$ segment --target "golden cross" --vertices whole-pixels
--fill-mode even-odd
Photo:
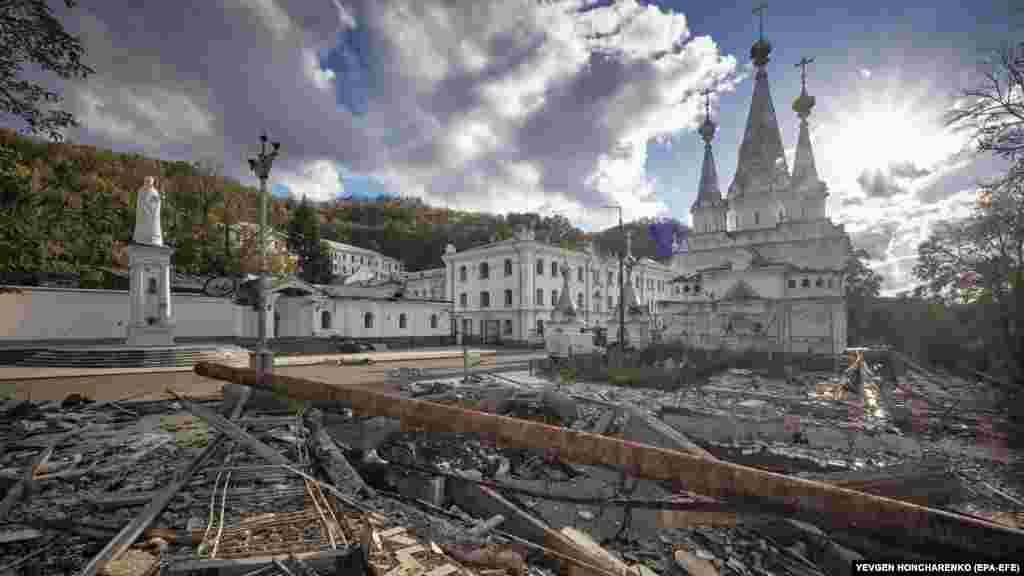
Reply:
[[[753,10],[753,14],[758,14],[759,18],[759,38],[763,41],[763,32],[764,12],[767,7],[767,3],[763,2],[757,6]]]
[[[806,88],[806,66],[809,64],[814,62],[814,58],[803,57],[795,66],[801,68],[801,76],[802,86]]]

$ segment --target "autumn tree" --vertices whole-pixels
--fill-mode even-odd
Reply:
[[[880,293],[882,280],[881,276],[867,265],[870,255],[864,250],[856,250],[848,256],[844,269],[844,279],[845,293],[847,300],[847,314],[848,340],[855,344],[863,344],[862,340],[872,333],[872,318],[875,312],[873,306]]]
[[[317,209],[309,203],[304,196],[292,213],[288,228],[288,248],[299,257],[300,271],[300,276],[308,282],[320,284],[329,284],[332,278],[332,272],[329,254],[321,239],[319,215]]]
[[[979,151],[1002,157],[1009,161],[1009,167],[1003,176],[980,185],[974,210],[968,218],[939,224],[918,250],[919,261],[913,273],[924,283],[926,293],[948,302],[957,302],[973,306],[979,315],[990,320],[989,344],[1000,353],[1006,374],[1020,385],[1024,385],[1024,253],[1024,93],[1024,45],[1016,47],[1008,45],[992,52],[982,65],[978,82],[963,92],[946,117],[949,127],[969,133]]]
[[[25,77],[27,67],[52,73],[63,79],[84,79],[95,70],[82,63],[84,48],[79,38],[68,34],[51,10],[47,0],[2,0],[0,4],[0,113],[14,117],[26,124],[29,131],[38,134],[45,134],[55,141],[62,140],[62,130],[78,124],[69,112],[52,108],[63,99],[59,94]],[[75,0],[63,0],[68,8],[74,8]]]

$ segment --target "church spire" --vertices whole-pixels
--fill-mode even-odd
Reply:
[[[705,97],[705,119],[699,129],[700,134],[705,143],[705,150],[697,197],[691,208],[696,208],[718,204],[721,199],[715,162],[711,144],[717,127],[710,117],[709,96],[712,91],[706,90],[702,92]]]
[[[750,52],[753,62],[757,68],[755,76],[754,90],[743,140],[740,147],[736,174],[728,192],[730,198],[761,190],[767,191],[781,178],[789,177],[781,137],[770,93],[766,70],[772,48],[770,43],[763,36],[763,18],[766,5],[762,4],[753,10],[760,16],[760,37],[753,45]]]
[[[801,68],[801,75],[802,87],[800,95],[793,103],[793,109],[801,119],[797,146],[795,154],[792,181],[798,185],[806,183],[815,184],[819,182],[810,140],[807,118],[815,104],[815,98],[807,94],[806,87],[806,66],[813,62],[813,58],[804,58],[795,65]]]

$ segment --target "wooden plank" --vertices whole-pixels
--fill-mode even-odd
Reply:
[[[964,551],[987,558],[996,555],[1024,555],[1024,532],[982,520],[797,478],[703,458],[684,453],[537,423],[404,398],[364,389],[274,374],[260,375],[257,371],[210,363],[199,363],[194,370],[200,375],[265,389],[272,389],[299,400],[326,400],[347,402],[361,412],[400,419],[404,425],[433,431],[478,434],[502,445],[541,450],[565,460],[582,464],[611,466],[647,479],[679,482],[692,492],[735,501],[755,501],[766,509],[824,523],[837,528],[865,528],[923,546],[931,546],[951,557],[962,557]]]
[[[189,482],[192,476],[220,446],[226,436],[222,434],[212,441],[192,460],[172,478],[170,484],[154,498],[138,516],[129,523],[79,572],[77,576],[95,576],[97,572],[125,551],[135,541],[166,507],[177,493]],[[240,416],[250,393],[244,393],[239,397],[231,415],[232,420]]]

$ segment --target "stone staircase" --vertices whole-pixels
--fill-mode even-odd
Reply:
[[[248,367],[250,351],[234,346],[188,345],[167,347],[53,347],[28,351],[24,357],[11,364],[15,366],[30,367],[118,368],[144,368],[191,367],[200,362],[216,362],[241,367]]]

